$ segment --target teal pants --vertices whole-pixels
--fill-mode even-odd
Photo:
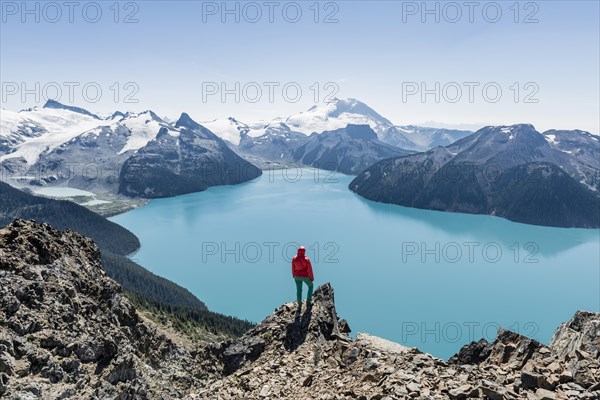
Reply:
[[[298,304],[301,304],[302,300],[302,293],[303,283],[304,283],[308,286],[307,301],[309,303],[310,303],[312,299],[313,289],[313,282],[307,277],[294,277],[295,283],[296,283],[297,293],[297,300]]]

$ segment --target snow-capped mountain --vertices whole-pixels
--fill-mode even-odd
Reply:
[[[85,115],[97,119],[104,119],[97,115],[90,112],[82,108],[71,106],[66,105],[58,102],[54,100],[50,99],[44,104],[44,109],[52,109],[72,111],[72,112]]]
[[[456,153],[455,162],[482,164],[486,163],[496,170],[500,169],[533,162],[547,162],[559,167],[577,181],[596,193],[600,193],[600,143],[597,136],[581,131],[558,131],[554,130],[540,133],[531,124],[518,124],[520,125],[487,127],[481,129],[475,134],[458,141],[447,147],[450,152]]]
[[[15,112],[1,109],[0,161],[21,159],[27,166],[35,165],[42,156],[50,154],[61,146],[63,149],[71,143],[75,143],[78,136],[101,128],[105,134],[118,132],[127,138],[120,149],[114,149],[120,154],[140,149],[156,136],[161,128],[173,129],[164,121],[150,110],[139,113],[126,113],[116,112],[111,116],[104,119],[81,108],[64,105],[55,101],[50,100],[41,108],[36,108]]]
[[[246,182],[261,175],[261,170],[239,156],[230,149],[225,142],[210,131],[192,120],[188,114],[183,113],[172,130],[163,126],[156,136],[143,147],[125,161],[119,177],[119,193],[132,197],[156,198],[174,196],[204,190],[211,186]]]
[[[307,111],[285,118],[284,122],[293,130],[309,135],[314,132],[333,131],[337,129],[343,128],[350,124],[355,125],[368,125],[378,134],[387,128],[393,126],[392,122],[382,116],[365,104],[355,99],[335,99],[326,104],[315,105]]]
[[[178,138],[185,127],[181,119],[175,124],[168,123],[149,110],[139,113],[129,113],[116,112],[104,119],[83,109],[50,101],[42,108],[35,108],[18,112],[2,110],[0,144],[0,171],[3,177],[9,177],[16,186],[41,185],[50,185],[66,186],[102,193],[150,197],[154,192],[158,196],[168,196],[169,190],[159,190],[154,187],[169,168],[161,169],[159,159],[166,165],[173,162],[170,151],[176,148],[177,154],[185,154],[185,158],[178,161],[182,164],[192,159],[210,159],[213,168],[226,169],[221,163],[227,161],[231,164],[237,163],[249,169],[253,166],[238,156],[219,138],[206,129],[206,137],[199,143],[197,128],[194,142],[177,140],[173,143],[165,143],[165,137]],[[131,167],[125,176],[121,170],[123,165],[131,166],[137,158],[138,152],[148,158],[148,153],[153,151],[157,153],[153,171],[144,171],[144,182],[153,190],[147,191],[137,184],[131,191],[122,189],[133,186],[122,185],[123,176],[132,182]],[[243,177],[225,179],[215,178],[206,179],[198,178],[194,187],[204,188],[223,183],[244,181]],[[173,169],[172,183],[180,173],[185,174],[189,166],[179,165]],[[249,179],[256,177],[254,169]],[[160,170],[161,176],[152,174]],[[163,142],[164,147],[156,145]],[[182,150],[183,144],[189,146]]]
[[[84,132],[102,125],[105,121],[84,113],[64,108],[59,108],[52,102],[50,107],[37,108],[16,112],[1,109],[0,128],[1,135],[0,144],[0,162],[11,159],[19,159],[29,165],[34,164],[42,153],[50,151]]]
[[[219,119],[205,122],[201,122],[202,125],[216,134],[222,139],[234,145],[239,145],[242,137],[253,131],[254,136],[261,136],[260,126],[253,129],[232,117],[225,119]]]
[[[302,133],[293,131],[284,123],[274,123],[264,127],[260,130],[255,130],[250,132],[246,132],[241,135],[237,150],[240,154],[259,158],[266,161],[287,162],[294,161],[293,154],[299,146],[303,144],[308,140],[308,136]],[[260,136],[250,136],[255,134],[262,133]]]
[[[598,137],[583,131],[548,131],[541,134],[528,124],[508,127],[487,127],[474,134],[462,131],[414,126],[397,126],[364,104],[354,99],[336,100],[329,104],[316,106],[303,113],[266,122],[245,123],[233,118],[198,124],[185,114],[176,122],[165,120],[150,110],[138,113],[118,111],[103,118],[86,110],[50,101],[42,108],[34,108],[17,112],[0,109],[0,176],[18,186],[39,185],[65,186],[92,191],[133,196],[163,196],[185,192],[184,185],[200,190],[208,186],[244,181],[226,177],[198,181],[195,176],[200,170],[190,163],[209,162],[222,171],[230,171],[226,164],[253,169],[244,158],[261,162],[296,163],[314,166],[316,161],[334,162],[334,168],[347,173],[357,173],[379,160],[433,147],[431,151],[411,156],[418,160],[449,162],[497,163],[504,168],[538,162],[551,163],[593,192],[600,193],[600,143]],[[362,132],[359,138],[353,136],[357,130]],[[250,179],[260,172],[253,170]],[[137,177],[143,184],[135,184]]]
[[[320,133],[344,128],[349,125],[367,125],[371,127],[381,141],[406,150],[421,151],[440,145],[447,145],[472,133],[467,131],[410,126],[397,126],[365,104],[355,99],[340,99],[334,98],[331,102],[314,106],[304,112],[285,117],[279,117],[269,121],[261,121],[253,123],[243,123],[233,118],[203,122],[202,124],[219,136],[233,145],[238,146],[244,136],[253,138],[263,136],[268,133],[268,128],[284,124],[290,131],[301,133],[308,136],[315,132]]]

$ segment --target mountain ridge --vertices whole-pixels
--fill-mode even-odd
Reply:
[[[292,153],[293,161],[305,165],[327,170],[332,170],[351,175],[357,174],[378,161],[392,157],[410,154],[410,152],[380,141],[374,130],[368,125],[356,125],[350,124],[345,127],[317,134],[313,134],[303,141],[300,146],[294,149]]]
[[[386,143],[406,150],[417,151],[425,150],[437,145],[445,145],[474,132],[462,130],[431,128],[411,125],[403,126],[396,125],[363,102],[353,98],[343,99],[333,98],[329,102],[312,106],[306,111],[287,116],[279,117],[269,120],[250,123],[242,123],[230,116],[227,120],[217,120],[202,122],[216,134],[226,140],[234,146],[239,146],[244,136],[248,136],[256,138],[266,135],[268,126],[286,125],[292,131],[309,136],[313,133],[321,133],[344,128],[349,125],[369,125],[377,134],[380,140]],[[425,135],[426,139],[416,140],[410,139]]]
[[[139,249],[140,243],[137,237],[126,229],[83,207],[69,201],[49,199],[29,194],[14,188],[7,184],[0,182],[0,228],[6,226],[16,219],[36,220],[40,223],[48,223],[59,229],[80,232],[88,237],[92,238],[102,251],[102,265],[109,276],[117,281],[130,293],[134,293],[150,300],[154,300],[170,306],[180,306],[197,309],[206,309],[206,305],[185,289],[163,278],[153,274],[129,259],[125,256]]]
[[[600,144],[593,137],[570,132],[562,135],[575,135],[579,140],[565,144],[570,150],[566,151],[558,147],[558,142],[539,132],[529,123],[509,126],[489,126],[446,147],[437,147],[426,152],[380,161],[364,171],[350,183],[349,189],[370,200],[416,208],[501,216],[513,221],[548,226],[594,228],[600,227],[600,159],[595,158]]]
[[[175,124],[167,123],[150,110],[140,113],[115,113],[105,119],[100,119],[85,110],[49,101],[46,107],[24,115],[10,114],[8,119],[2,118],[2,134],[0,141],[0,173],[17,186],[39,186],[72,187],[92,192],[112,201],[127,203],[127,198],[143,198],[162,197],[202,190],[215,185],[240,183],[253,179],[259,175],[258,169],[236,154],[218,137],[183,113]],[[201,167],[193,164],[210,164],[209,169],[223,172],[222,176],[189,173]],[[236,168],[245,172],[232,177],[229,171]],[[138,163],[144,157],[152,163]],[[142,175],[132,177],[132,171]]]

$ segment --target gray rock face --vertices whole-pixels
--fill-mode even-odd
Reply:
[[[374,163],[383,159],[412,153],[398,147],[380,141],[376,133],[367,125],[360,125],[348,124],[345,128],[313,134],[309,136],[292,130],[285,122],[267,126],[263,135],[256,137],[250,136],[245,132],[241,133],[239,146],[233,146],[240,154],[249,157],[254,157],[269,163],[284,163],[308,166],[328,170],[338,171],[347,174],[357,174]]]
[[[534,340],[513,332],[504,329],[500,329],[494,342],[490,343],[483,339],[465,346],[460,350],[458,354],[452,357],[448,362],[456,364],[492,364],[496,365],[511,364],[518,368],[522,368],[533,356],[539,350],[545,346]]]
[[[512,384],[517,393],[526,398],[578,399],[583,398],[595,399],[600,396],[598,348],[600,341],[600,333],[598,326],[600,314],[583,311],[578,311],[572,320],[559,326],[550,345],[546,346],[536,341],[515,333],[502,329],[498,333],[496,340],[490,344],[482,340],[463,347],[460,352],[449,360],[450,364],[459,365],[472,364],[484,369],[495,370]]]
[[[573,158],[576,162],[570,162],[564,167],[568,169],[570,174],[577,176],[588,186],[600,191],[600,176],[597,174],[600,169],[600,137],[593,135],[588,132],[577,130],[565,131],[567,130],[550,130],[543,133],[544,137],[548,140],[550,146],[555,149],[567,154]]]
[[[467,346],[447,363],[428,354],[362,333],[354,341],[339,330],[342,325],[336,314],[333,288],[328,284],[319,287],[315,293],[313,306],[298,313],[294,302],[284,305],[240,339],[222,344],[215,356],[224,376],[189,395],[187,399],[287,398],[292,399],[350,398],[359,399],[466,399],[470,398],[491,399],[595,399],[599,394],[598,361],[578,351],[566,358],[554,353],[550,348],[524,336],[502,329],[492,344],[483,340]],[[569,357],[578,357],[577,362]]]
[[[433,148],[441,146],[447,146],[472,134],[472,131],[425,127],[409,125],[410,126],[393,126],[386,129],[379,133],[380,140],[392,145],[409,150],[418,151],[426,151]]]
[[[494,343],[480,341],[467,346],[448,362],[389,341],[366,334],[358,334],[354,340],[347,336],[348,324],[336,314],[334,289],[328,284],[317,287],[311,308],[304,304],[300,311],[295,303],[284,304],[240,338],[218,343],[198,343],[193,349],[185,346],[172,333],[165,337],[161,327],[143,321],[125,297],[117,284],[105,276],[98,259],[99,251],[92,241],[72,232],[59,232],[49,226],[18,220],[0,231],[0,397],[10,399],[212,399],[230,400],[249,399],[470,399],[597,399],[600,395],[600,363],[597,357],[599,313],[578,312],[573,319],[559,328],[551,345],[547,346],[507,330],[500,330]]]
[[[98,193],[117,193],[119,173],[122,163],[132,154],[128,153],[119,153],[126,143],[131,133],[125,126],[117,124],[112,126],[103,126],[88,132],[86,132],[46,153],[42,153],[39,160],[29,169],[30,174],[40,180],[42,184],[53,183],[64,183],[77,188]]]
[[[296,149],[293,154],[294,161],[306,165],[328,170],[333,170],[352,175],[359,173],[376,162],[385,159],[409,154],[410,152],[380,141],[374,131],[367,125],[349,125],[345,128],[311,135],[306,142]]]
[[[571,321],[560,325],[553,336],[549,347],[557,354],[561,356],[565,356],[575,351],[584,351],[590,354],[592,358],[600,359],[600,314],[583,311],[578,311]]]
[[[0,137],[0,156],[11,153],[14,149],[14,147],[23,142],[27,138],[35,138],[48,133],[47,129],[44,126],[37,122],[29,119],[24,119],[13,131],[3,131]]]
[[[256,137],[249,136],[246,132],[241,132],[240,138],[240,142],[236,150],[242,154],[260,158],[266,161],[287,162],[294,161],[293,153],[295,149],[308,140],[307,136],[301,133],[292,131],[287,125],[283,123],[268,125],[263,135]]]

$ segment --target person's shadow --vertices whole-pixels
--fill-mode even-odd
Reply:
[[[289,324],[286,328],[286,333],[284,341],[284,348],[288,351],[295,351],[299,346],[303,344],[307,336],[312,315],[312,307],[308,307],[302,316],[298,312],[295,314],[295,318],[293,322]]]

